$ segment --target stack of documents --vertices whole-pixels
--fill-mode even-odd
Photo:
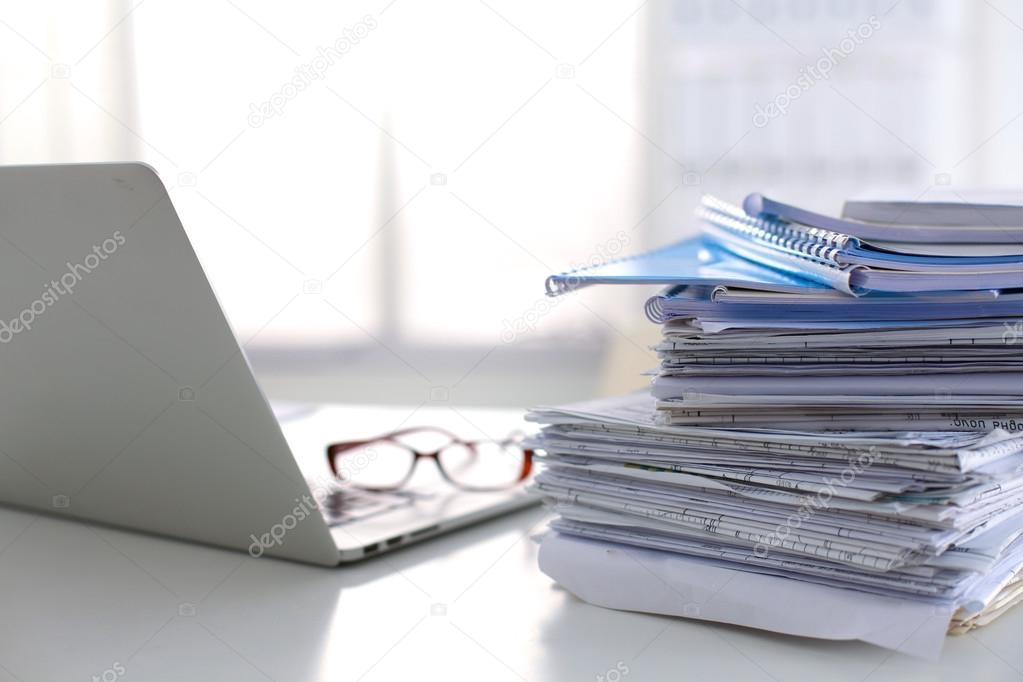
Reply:
[[[738,208],[707,196],[699,212],[704,223],[702,236],[636,258],[552,277],[547,289],[555,294],[593,283],[663,283],[671,286],[646,304],[646,316],[664,326],[651,392],[534,411],[530,418],[545,425],[533,445],[545,453],[535,486],[558,514],[540,552],[543,570],[583,598],[602,605],[718,620],[807,636],[856,638],[920,655],[938,655],[945,632],[959,633],[986,624],[1023,598],[1023,293],[1023,251],[1010,240],[1023,237],[1023,212],[1004,202],[991,229],[961,223],[975,214],[962,211],[937,222],[940,206],[907,206],[895,200],[850,203],[841,219],[823,216],[753,194]],[[655,578],[675,592],[651,603],[642,593]],[[899,209],[932,225],[898,224]],[[828,612],[791,605],[802,600],[830,604]],[[824,622],[847,618],[843,629]]]
[[[1004,322],[971,319],[936,321],[847,322],[840,320],[804,321],[795,325],[757,321],[741,327],[728,322],[708,323],[686,317],[666,321],[662,342],[656,347],[662,362],[652,390],[665,423],[814,430],[921,430],[948,431],[1005,429],[1014,431],[1023,429],[1023,343],[1007,344],[1015,330]]]

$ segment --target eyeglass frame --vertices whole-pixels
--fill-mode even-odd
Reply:
[[[473,492],[492,492],[514,488],[519,485],[528,478],[532,470],[534,449],[519,446],[523,455],[522,467],[516,480],[507,484],[491,486],[474,486],[461,483],[453,479],[445,469],[441,461],[440,453],[453,445],[462,445],[468,447],[471,452],[478,455],[476,445],[483,443],[495,443],[502,446],[522,441],[522,434],[517,432],[502,440],[468,440],[460,438],[441,428],[425,426],[400,429],[377,437],[359,440],[335,442],[327,445],[326,452],[328,464],[335,478],[345,481],[338,470],[336,460],[338,456],[349,450],[377,443],[388,442],[405,449],[413,455],[413,459],[404,478],[398,483],[392,486],[369,486],[352,483],[350,484],[362,490],[384,492],[400,490],[411,480],[420,459],[433,459],[443,479],[457,489]],[[449,442],[433,452],[422,452],[412,446],[396,439],[401,436],[425,432],[438,433],[448,438]]]

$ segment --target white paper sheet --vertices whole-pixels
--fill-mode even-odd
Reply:
[[[950,605],[886,597],[709,565],[698,560],[662,552],[620,546],[549,533],[542,541],[539,554],[540,570],[584,601],[607,608],[670,615],[732,624],[800,636],[836,640],[859,640],[897,651],[934,660],[939,657],[954,608]]]

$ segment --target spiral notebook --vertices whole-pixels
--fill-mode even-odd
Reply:
[[[925,271],[943,269],[951,265],[968,265],[975,268],[984,266],[993,270],[1000,270],[1010,266],[1023,267],[1023,251],[1015,253],[1023,244],[1005,245],[1010,252],[1006,253],[1004,248],[973,244],[957,244],[941,255],[934,254],[929,246],[912,243],[903,243],[881,242],[778,218],[766,213],[748,213],[750,207],[761,206],[766,199],[751,203],[749,197],[760,197],[754,194],[747,197],[743,209],[708,195],[703,196],[697,215],[716,228],[726,229],[738,235],[799,255],[808,256],[838,265],[866,265],[884,268],[896,265],[902,269]]]
[[[956,194],[946,195],[942,202],[877,200],[850,200],[845,203],[841,218],[814,212],[792,204],[769,198],[759,193],[750,193],[743,202],[745,213],[752,216],[771,216],[785,221],[857,236],[866,239],[925,244],[933,242],[956,244],[1011,244],[1018,247],[1023,240],[1023,206],[991,201],[987,204],[982,197],[978,202],[970,202]],[[887,219],[880,222],[853,219],[854,216],[868,216]],[[925,221],[919,224],[906,224],[906,219]]]
[[[804,268],[807,277],[828,283],[849,293],[860,294],[870,291],[901,292],[905,293],[950,290],[1009,289],[1023,286],[1023,255],[967,255],[939,256],[902,253],[878,247],[855,236],[815,226],[779,219],[768,213],[749,215],[752,208],[770,206],[762,196],[753,194],[744,203],[745,210],[709,196],[703,198],[698,214],[704,222],[703,232],[724,248],[743,257],[756,260],[772,267],[783,267],[790,270]],[[819,272],[835,269],[847,276],[820,278]],[[805,266],[807,262],[815,263],[813,267]]]

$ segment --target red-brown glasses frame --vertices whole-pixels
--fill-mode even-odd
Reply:
[[[353,484],[361,489],[376,491],[391,491],[400,489],[410,480],[420,459],[433,459],[444,480],[456,487],[463,490],[483,492],[501,490],[517,486],[527,478],[532,470],[533,450],[520,446],[523,454],[522,466],[516,480],[507,484],[491,486],[474,486],[461,483],[451,477],[444,467],[439,454],[452,445],[464,445],[474,454],[478,452],[476,445],[492,441],[502,445],[517,443],[519,437],[514,436],[498,441],[464,440],[443,429],[432,427],[410,427],[369,439],[339,442],[328,445],[326,451],[329,467],[336,478],[342,478],[337,465],[337,457],[346,451],[380,442],[388,442],[408,450],[414,457],[406,475],[400,482],[390,486],[368,486]],[[443,447],[431,452],[422,452],[397,439],[401,436],[424,432],[439,433],[450,440]]]

